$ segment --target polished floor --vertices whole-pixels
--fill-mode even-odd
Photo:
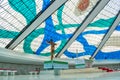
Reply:
[[[23,75],[9,76],[0,76],[0,80],[120,80],[120,72],[109,72],[111,73],[103,72],[99,72],[95,73],[77,73],[73,74],[75,73],[69,74],[63,74],[59,75],[47,74],[33,75]]]

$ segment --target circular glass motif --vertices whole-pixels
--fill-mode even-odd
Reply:
[[[82,11],[86,10],[89,5],[89,0],[80,0],[78,4],[78,9],[80,9]]]

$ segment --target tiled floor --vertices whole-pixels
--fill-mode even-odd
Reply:
[[[70,74],[64,74],[58,75],[56,76],[52,74],[48,74],[34,75],[23,75],[9,76],[0,76],[0,80],[120,80],[120,72],[115,72],[107,73],[103,72],[100,72],[96,73],[78,73],[72,74],[74,73]]]

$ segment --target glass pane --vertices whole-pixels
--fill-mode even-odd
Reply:
[[[115,30],[110,37],[101,50],[96,56],[95,58],[98,59],[120,59],[120,23],[116,28]]]
[[[25,26],[27,25],[34,19],[38,12],[40,12],[42,8],[42,5],[43,1],[39,0],[0,0],[0,43],[1,47],[6,47],[4,46],[8,45],[9,42],[16,37],[17,37],[17,36],[23,28],[27,27]]]
[[[50,56],[50,48],[51,48],[49,44],[46,43],[46,41],[50,41],[51,38],[57,45],[55,47],[55,52],[56,54],[61,50],[68,40],[74,33],[79,26],[80,28],[80,24],[89,13],[95,5],[96,4],[98,0],[93,0],[86,2],[85,5],[87,2],[87,7],[83,10],[80,10],[82,9],[77,6],[81,5],[79,1],[80,0],[69,0],[69,1],[65,3],[66,4],[61,7],[56,11],[48,18],[35,30],[19,45],[18,46],[17,48],[16,46],[16,51],[19,47],[23,46],[23,48],[25,50],[22,50],[22,47],[21,50],[22,51],[26,52],[27,53],[32,53],[32,54],[34,53],[38,55],[46,56]]]
[[[79,42],[81,45],[76,44],[77,47],[74,47],[76,46],[73,44],[69,47],[73,50],[70,51],[75,51],[76,48],[77,50],[78,52],[77,56],[79,56],[79,57],[84,55],[85,58],[85,56],[90,57],[90,55],[92,55],[95,51],[102,40],[105,34],[106,34],[113,23],[117,14],[118,14],[118,12],[120,9],[120,4],[113,0],[110,0],[110,1],[105,7],[96,17],[88,26],[76,40],[74,43],[77,42]],[[105,51],[101,50],[99,51],[99,55],[96,55],[98,56],[94,58],[100,59],[104,59],[106,54],[104,54],[104,53],[120,53],[120,48],[117,47],[117,50],[115,51],[112,50],[111,52],[108,50],[108,52],[104,50]],[[69,56],[73,55],[71,56],[76,57],[76,54],[69,53],[68,56]],[[105,47],[110,49],[109,46],[107,46]],[[78,46],[80,48],[78,49],[77,49]],[[119,33],[118,29],[117,32]],[[108,54],[111,55],[112,57],[112,54]],[[116,31],[113,32],[116,33]],[[118,58],[117,56],[116,58]],[[111,44],[112,46],[112,43]],[[67,51],[66,52],[67,54]]]

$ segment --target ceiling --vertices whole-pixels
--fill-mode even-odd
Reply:
[[[50,50],[51,46],[45,41],[50,41],[51,38],[57,45],[55,47],[55,54],[56,56],[60,54],[62,54],[58,57],[65,58],[75,58],[79,57],[79,58],[87,56],[94,55],[95,51],[97,53],[94,57],[97,59],[120,59],[120,19],[117,19],[117,17],[120,13],[120,1],[118,0],[105,0],[107,1],[101,0],[0,0],[0,47],[9,49],[30,54],[33,54],[43,56],[50,56]],[[101,46],[97,52],[96,51],[100,45],[103,41],[107,33],[111,33],[105,41],[104,45]],[[113,26],[114,27],[113,31],[108,32],[112,27]],[[117,21],[116,26],[112,25]],[[103,3],[101,2],[106,3],[103,5],[99,5]],[[100,9],[96,9],[100,7],[102,8]],[[91,20],[88,19],[90,18]]]

